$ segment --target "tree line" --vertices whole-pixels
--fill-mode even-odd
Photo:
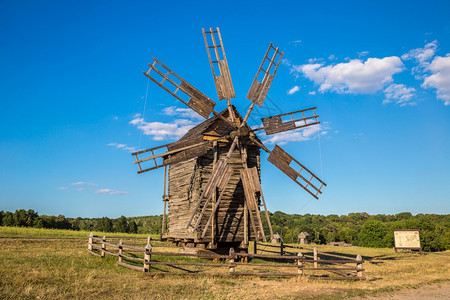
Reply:
[[[426,251],[441,251],[450,249],[450,215],[426,214],[413,215],[408,212],[392,215],[360,213],[352,213],[340,216],[332,214],[327,216],[306,214],[305,215],[289,214],[278,211],[269,214],[274,232],[281,235],[285,243],[298,243],[298,233],[305,231],[310,234],[309,240],[314,243],[319,244],[342,241],[356,246],[373,247],[394,247],[393,229],[419,229],[422,248]],[[13,213],[8,211],[0,211],[0,226],[13,226],[43,228],[66,229],[92,231],[130,233],[161,234],[162,216],[120,217],[115,219],[111,219],[107,217],[99,218],[67,218],[62,215],[55,216],[39,215],[33,210],[20,209]],[[267,222],[262,222],[267,236],[269,232]],[[263,221],[265,216],[261,215]]]

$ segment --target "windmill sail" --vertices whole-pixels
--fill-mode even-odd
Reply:
[[[280,147],[276,144],[274,148],[270,153],[268,160],[299,185],[315,198],[318,199],[318,195],[322,193],[321,188],[327,185],[309,170]],[[298,171],[291,167],[292,161],[294,166],[300,167]]]
[[[138,165],[139,169],[138,174],[142,173],[159,168],[165,166],[179,162],[203,155],[207,152],[207,147],[208,142],[205,142],[196,144],[169,151],[167,151],[169,147],[175,143],[168,144],[144,150],[132,153],[132,154],[137,159],[133,163]],[[140,164],[151,161],[153,165],[149,167],[145,168]],[[144,153],[151,156],[143,158],[139,158],[139,155],[144,155]],[[158,152],[165,149],[167,152],[160,153]]]
[[[214,79],[219,100],[235,98],[235,94],[233,85],[227,61],[223,44],[218,26],[215,31],[211,27],[209,31],[202,30],[205,42],[207,52]]]
[[[206,119],[208,118],[210,114],[214,112],[215,102],[199,91],[175,73],[155,58],[153,64],[149,64],[150,69],[143,74],[146,76],[162,88]],[[156,77],[150,72],[153,71],[161,77],[161,81],[157,80],[158,77]],[[164,72],[163,72],[158,68],[164,69]]]
[[[257,72],[253,82],[247,95],[247,99],[251,101],[261,107],[266,97],[282,58],[283,54],[282,52],[280,53],[278,48],[273,47],[272,43],[270,43],[269,47]]]
[[[316,114],[317,107],[312,107],[314,108],[310,108],[292,112],[268,117],[262,119],[263,124],[263,128],[268,136],[273,134],[305,127],[321,123],[318,120],[319,115]]]

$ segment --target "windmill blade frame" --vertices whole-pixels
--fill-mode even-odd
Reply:
[[[228,64],[219,28],[218,26],[215,31],[211,27],[208,32],[202,27],[202,32],[204,37],[205,45],[215,84],[219,100],[235,98],[235,93]],[[213,49],[215,60],[213,60],[213,56],[211,54],[211,49]],[[215,34],[219,40],[219,44],[217,43]],[[207,38],[209,35],[211,42]],[[218,47],[222,50],[219,52]]]
[[[247,95],[247,99],[251,101],[260,107],[263,105],[269,89],[273,81],[275,75],[281,62],[284,52],[279,52],[279,47],[275,48],[271,42],[264,56],[260,66],[257,72]],[[261,80],[258,79],[262,71],[265,74]],[[269,59],[269,52],[274,49],[273,55]],[[266,69],[264,69],[264,65],[267,59],[268,65]],[[278,56],[278,62],[276,60]],[[274,67],[274,69],[271,68]]]
[[[302,164],[290,155],[278,145],[275,145],[274,149],[269,153],[268,161],[274,165],[284,173],[290,178],[304,189],[315,198],[318,199],[318,195],[322,193],[321,190],[323,186],[326,186],[326,183],[321,180],[314,174]],[[301,168],[297,171],[289,165],[294,162]],[[308,180],[305,176],[311,177]],[[317,186],[319,182],[320,186],[318,188]]]
[[[215,102],[194,87],[170,69],[154,57],[153,59],[153,64],[148,64],[149,68],[148,72],[143,72],[143,74],[169,93],[183,103],[192,109],[206,119],[214,112]],[[152,69],[162,78],[161,82],[151,75]],[[163,84],[167,82],[172,85],[171,88],[176,88],[173,92]],[[180,91],[187,95],[190,99],[182,99],[180,96]],[[165,75],[157,66],[157,65],[161,66],[166,71]],[[178,83],[174,80],[181,81]],[[173,75],[174,79],[171,78]]]
[[[255,129],[252,131],[265,130],[266,135],[270,135],[287,131],[296,129],[303,128],[314,125],[320,124],[318,119],[319,115],[316,114],[317,107],[311,107],[313,108],[304,109],[292,112],[276,115],[264,118],[262,118],[263,127]],[[302,117],[295,117],[299,115],[300,113]]]
[[[142,173],[163,167],[172,164],[176,163],[196,157],[203,155],[207,152],[207,145],[211,142],[209,141],[199,143],[172,150],[169,150],[170,146],[176,143],[167,144],[156,147],[143,150],[136,152],[130,154],[137,159],[132,163],[138,165],[139,169],[138,174]],[[155,166],[143,169],[140,163],[142,163],[153,160],[154,165]],[[150,152],[151,156],[144,158],[139,158],[139,155],[145,154]],[[166,152],[157,154],[156,151],[165,148],[166,148]],[[177,157],[170,157],[175,155]],[[159,162],[160,159],[163,162]]]

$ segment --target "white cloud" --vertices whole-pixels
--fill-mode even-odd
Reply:
[[[312,95],[316,95],[316,91],[310,91],[309,94]]]
[[[316,124],[318,125],[314,125],[300,129],[288,131],[283,132],[268,136],[262,133],[262,138],[264,143],[271,144],[277,144],[282,145],[288,142],[305,141],[313,139],[317,137],[319,130],[321,135],[325,135],[329,127],[326,125],[320,124]]]
[[[178,119],[173,121],[169,123],[159,122],[147,122],[140,118],[136,118],[129,122],[134,125],[143,132],[144,135],[148,135],[153,137],[153,140],[157,140],[178,139],[184,135],[190,129],[196,124],[190,120],[184,119]]]
[[[288,95],[292,95],[300,90],[300,87],[297,85],[293,87],[287,92]]]
[[[68,187],[61,186],[63,187],[59,187],[56,189],[61,190],[68,190]]]
[[[78,188],[76,190],[78,191],[82,191],[86,189],[83,187]]]
[[[336,58],[337,57],[333,54],[329,55],[328,59],[331,60],[335,60]]]
[[[403,84],[395,84],[393,83],[387,87],[384,91],[385,97],[387,98],[383,101],[384,105],[386,103],[396,102],[394,103],[401,105],[399,106],[413,105],[416,103],[410,100],[412,99],[412,98],[415,94],[415,89],[411,87],[407,87]]]
[[[170,116],[175,116],[183,118],[188,118],[196,120],[203,120],[203,117],[190,108],[179,108],[175,106],[171,106],[163,109],[163,114]]]
[[[425,63],[431,59],[434,56],[437,49],[437,40],[433,40],[435,41],[428,43],[423,47],[425,48],[419,48],[413,49],[406,53],[400,57],[404,60],[414,60],[421,64]]]
[[[292,65],[291,71],[294,75],[300,73],[314,82],[319,85],[319,92],[332,91],[339,93],[364,94],[371,94],[383,89],[385,85],[393,81],[392,75],[400,72],[404,69],[404,65],[399,57],[393,56],[392,57],[376,58],[369,58],[365,61],[358,59],[353,59],[346,63],[342,63],[326,66],[322,63],[311,63],[303,65]]]
[[[198,123],[198,121],[203,120],[203,118],[190,108],[178,108],[174,106],[163,108],[163,114],[168,116],[179,117],[171,122],[166,123],[164,122],[148,122],[143,119],[140,114],[136,114],[132,120],[129,123],[141,130],[144,135],[152,136],[153,140],[166,140],[171,139],[173,140],[178,139],[184,135],[190,129]]]
[[[404,60],[414,60],[418,65],[412,68],[411,72],[415,77],[417,79],[423,79],[423,74],[426,70],[430,63],[429,61],[433,58],[437,50],[437,40],[426,44],[423,48],[419,48],[413,49],[406,53],[400,57]]]
[[[121,191],[110,189],[99,189],[94,192],[96,194],[108,194],[115,195],[124,194],[128,194],[128,192]]]
[[[111,146],[116,148],[119,149],[131,152],[136,152],[137,150],[136,148],[128,146],[125,144],[112,143],[114,142],[107,144],[107,146]]]
[[[445,105],[450,105],[450,52],[444,57],[436,56],[428,67],[427,66],[427,71],[431,72],[431,75],[425,76],[424,81],[421,87],[430,88],[437,88],[437,98],[443,100]]]

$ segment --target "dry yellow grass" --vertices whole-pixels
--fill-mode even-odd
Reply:
[[[9,228],[0,227],[0,298],[5,299],[29,298],[45,299],[80,298],[145,299],[225,299],[229,298],[258,299],[283,298],[287,299],[304,298],[337,299],[363,295],[374,295],[406,288],[418,288],[427,284],[448,281],[450,277],[450,252],[418,254],[414,253],[396,253],[391,249],[319,247],[320,251],[337,251],[353,255],[361,254],[367,260],[364,264],[366,280],[353,282],[310,280],[306,278],[268,278],[246,277],[231,278],[226,276],[176,275],[161,275],[151,276],[121,267],[116,265],[116,257],[108,257],[104,259],[88,254],[86,250],[87,233],[84,238],[77,233],[65,233],[65,239],[49,239],[43,230],[38,238],[33,238],[33,234],[25,229],[15,229],[13,233]],[[51,237],[58,237],[57,231],[52,231]]]

